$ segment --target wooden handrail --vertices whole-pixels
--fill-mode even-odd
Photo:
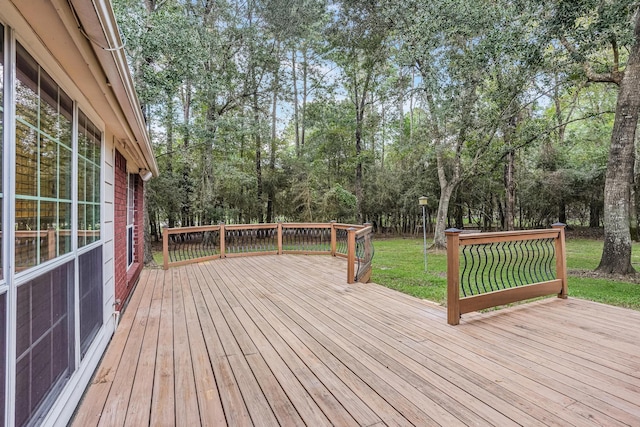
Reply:
[[[232,256],[250,256],[254,255],[291,253],[300,254],[325,254],[347,258],[347,283],[353,283],[357,280],[367,282],[370,276],[370,271],[356,279],[355,263],[359,261],[356,255],[356,237],[372,233],[373,229],[369,224],[361,225],[341,224],[334,221],[329,223],[279,223],[257,224],[237,224],[227,225],[222,222],[218,225],[174,228],[163,228],[163,266],[165,270],[173,266]],[[173,256],[173,262],[169,258],[169,243],[172,235],[181,235],[186,236],[190,233],[206,233],[208,232],[218,232],[219,236],[216,241],[217,247],[208,247],[203,251],[194,251],[188,250],[186,255]],[[326,235],[325,232],[312,233],[311,243],[306,243],[302,245],[304,249],[285,249],[283,241],[284,231],[293,229],[326,230],[330,233],[330,243],[326,240],[314,241],[319,236]],[[248,231],[250,230],[274,230],[264,236],[251,234],[247,241],[243,235],[233,237],[244,243],[240,250],[236,245],[233,254],[229,252],[227,231]],[[347,255],[338,254],[338,242],[336,230],[347,230]],[[193,240],[185,236],[186,244],[182,242],[177,244],[189,246]],[[309,246],[320,246],[319,251],[313,247],[310,251]],[[190,257],[193,252],[199,253],[199,256]],[[367,253],[371,254],[372,248],[367,248]],[[367,245],[371,246],[371,242],[367,240]],[[200,235],[199,240],[205,240]]]
[[[564,224],[554,224],[552,229],[468,234],[461,234],[461,230],[451,229],[444,231],[447,238],[447,320],[450,325],[458,325],[462,314],[537,297],[555,294],[561,298],[567,298],[567,284]],[[462,250],[465,255],[464,268],[461,275],[460,264],[460,248],[474,245],[483,245],[482,251]],[[549,274],[548,268],[553,256],[555,257],[555,278]],[[461,298],[460,294],[463,287],[471,294]],[[471,260],[469,267],[466,263],[467,255]]]

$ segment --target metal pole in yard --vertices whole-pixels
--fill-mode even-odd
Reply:
[[[426,227],[426,208],[428,200],[425,196],[419,197],[419,204],[422,208],[423,226],[423,242],[424,264],[424,271],[427,271],[427,250]]]

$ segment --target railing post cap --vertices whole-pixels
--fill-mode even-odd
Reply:
[[[223,225],[226,223],[223,221],[219,221],[218,225],[219,223],[219,225]]]
[[[458,234],[462,232],[462,230],[455,228],[450,228],[445,230],[445,235],[450,234]]]
[[[554,228],[562,228],[566,227],[566,224],[561,222],[558,222],[551,225]]]

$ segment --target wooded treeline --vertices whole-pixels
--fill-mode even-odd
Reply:
[[[444,228],[470,226],[487,230],[544,227],[556,221],[605,229],[605,251],[614,257],[602,262],[606,271],[630,272],[630,225],[635,213],[639,166],[635,161],[635,129],[640,98],[638,46],[637,1],[584,0],[580,2],[509,0],[113,0],[162,175],[146,187],[151,233],[158,236],[160,226],[287,221],[315,221],[372,222],[378,231],[413,233],[422,221],[417,198],[426,195],[436,246],[444,245]]]

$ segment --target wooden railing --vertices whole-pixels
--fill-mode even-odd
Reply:
[[[243,256],[293,254],[322,254],[347,258],[347,283],[368,282],[371,275],[371,262],[374,254],[372,238],[373,234],[371,225],[356,225],[332,223],[287,223],[265,224],[229,225],[222,224],[211,226],[172,228],[163,228],[163,268],[228,257]]]
[[[564,224],[554,224],[552,229],[540,230],[466,234],[456,229],[446,230],[447,242],[447,279],[448,283],[447,298],[448,324],[457,325],[462,314],[533,298],[555,294],[562,298],[567,298],[567,284]]]
[[[58,256],[60,238],[68,238],[72,236],[72,230],[67,229],[57,230],[53,227],[46,230],[18,230],[14,231],[15,243],[15,256],[16,270],[20,271],[37,264],[36,259],[37,248],[39,247],[40,255],[40,263],[43,260],[50,260]],[[100,230],[77,230],[77,236],[80,238],[86,238],[99,239],[100,235]],[[71,245],[69,244],[66,250],[70,250]]]

